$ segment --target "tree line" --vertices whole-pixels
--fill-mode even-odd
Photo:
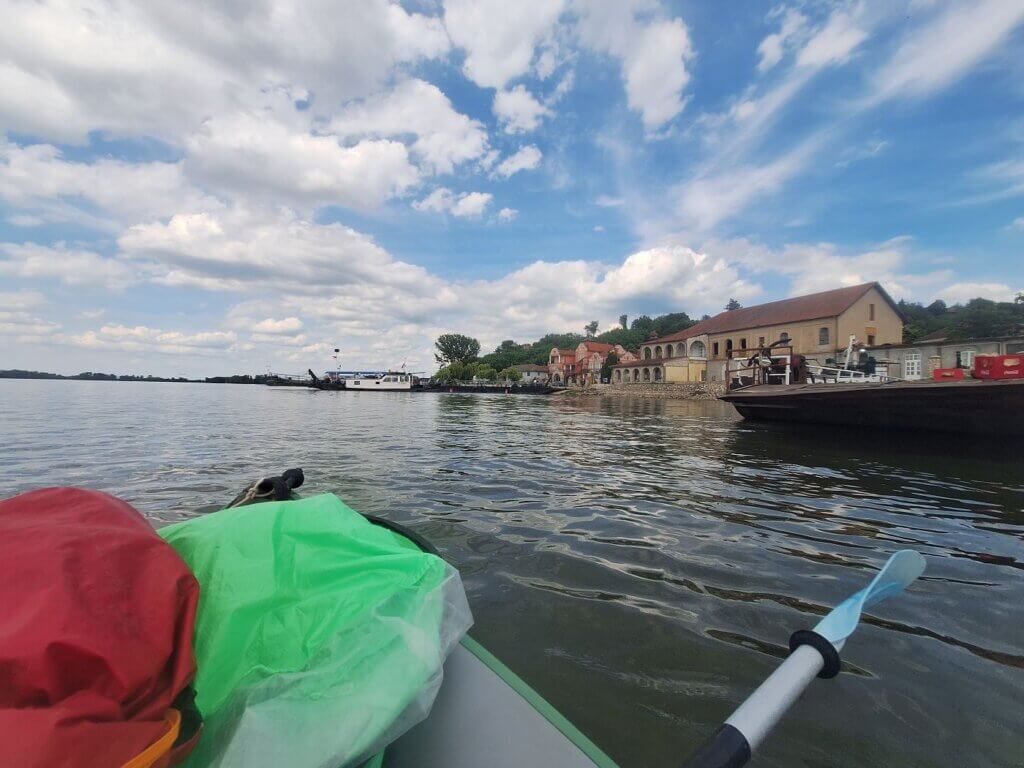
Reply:
[[[981,298],[972,299],[965,304],[949,306],[940,299],[926,305],[899,300],[898,306],[905,319],[903,339],[905,343],[912,343],[924,337],[940,332],[955,340],[1024,335],[1024,293],[1020,293],[1013,302],[998,302]]]

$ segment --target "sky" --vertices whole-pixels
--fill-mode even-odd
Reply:
[[[874,0],[870,2],[665,0],[368,0],[72,1],[0,0],[0,368],[196,376],[329,369],[337,347],[342,368],[434,370],[433,340],[446,331],[476,336],[486,352],[506,338],[529,342],[550,331],[580,331],[591,319],[607,330],[621,314],[716,313],[733,297],[746,305],[878,279],[897,300],[958,302],[978,296],[1007,301],[1024,288],[1024,0]]]

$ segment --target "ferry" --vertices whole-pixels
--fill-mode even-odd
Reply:
[[[410,391],[418,382],[418,378],[410,373],[389,371],[381,373],[364,375],[357,375],[341,379],[344,389],[362,391]]]

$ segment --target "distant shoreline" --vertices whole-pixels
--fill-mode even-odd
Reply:
[[[208,377],[201,379],[191,379],[183,377],[161,377],[149,375],[123,375],[87,372],[71,375],[64,375],[38,371],[30,371],[18,369],[0,370],[0,379],[24,380],[102,381],[125,382],[167,383],[221,384],[225,383],[242,384],[265,384],[269,377],[265,375],[239,375]]]

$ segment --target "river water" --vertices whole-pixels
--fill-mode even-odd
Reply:
[[[307,471],[306,493],[333,491],[357,509],[410,524],[461,570],[476,620],[473,634],[561,710],[625,768],[675,766],[778,664],[792,630],[811,627],[828,607],[865,584],[890,552],[911,546],[926,555],[928,570],[906,595],[877,606],[846,648],[842,675],[814,683],[754,759],[759,766],[1019,766],[1024,764],[1024,473],[1019,447],[977,445],[947,435],[918,439],[892,434],[850,434],[831,429],[798,432],[743,423],[726,404],[621,397],[598,400],[436,393],[334,393],[252,386],[0,380],[0,497],[46,485],[93,486],[127,499],[160,526],[226,502],[254,477],[300,465]]]

